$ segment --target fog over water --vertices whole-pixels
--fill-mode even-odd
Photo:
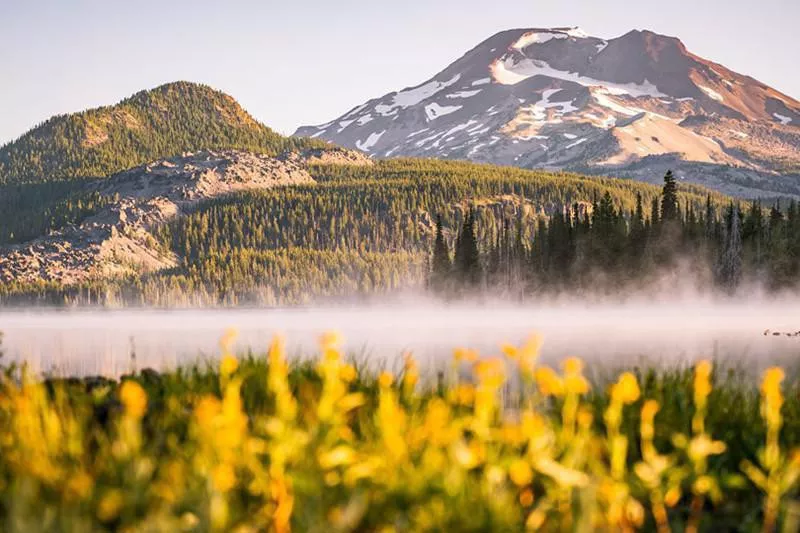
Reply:
[[[586,303],[573,300],[522,306],[507,304],[443,304],[409,303],[373,306],[275,309],[200,310],[162,310],[0,311],[0,331],[4,332],[5,361],[28,362],[34,370],[66,375],[119,375],[132,370],[131,351],[136,353],[136,367],[162,369],[204,358],[218,357],[218,341],[228,327],[238,329],[237,350],[262,353],[275,333],[286,336],[290,354],[315,355],[319,334],[333,329],[343,334],[347,351],[378,365],[397,366],[401,352],[413,351],[424,366],[443,367],[457,345],[479,349],[482,354],[497,354],[502,342],[519,343],[535,331],[544,336],[543,358],[552,363],[570,355],[579,355],[596,367],[610,368],[644,362],[664,366],[682,364],[704,356],[743,363],[757,370],[768,364],[793,364],[800,359],[800,338],[783,335],[800,330],[800,299],[739,298],[734,301],[688,300],[649,302],[643,299],[621,303]]]

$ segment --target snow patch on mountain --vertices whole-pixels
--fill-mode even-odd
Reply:
[[[589,37],[582,29],[576,27],[572,28],[562,28],[535,30],[525,33],[514,42],[509,48],[513,50],[520,51],[534,44],[543,44],[555,39],[560,40],[571,38],[583,39]]]
[[[357,148],[368,153],[374,145],[379,141],[381,137],[385,134],[386,130],[384,130],[378,133],[371,133],[365,141],[357,141],[356,144]]]
[[[407,138],[411,138],[425,132],[430,130],[430,128],[424,128],[419,130],[418,130],[411,133],[407,136]]]
[[[708,96],[716,101],[723,102],[724,100],[723,96],[719,93],[708,87],[700,85],[699,88],[702,91]]]
[[[553,31],[541,32],[530,32],[525,34],[512,44],[511,48],[520,51],[534,44],[542,44],[554,39],[567,39],[568,35],[565,33]]]
[[[398,92],[394,95],[392,103],[388,105],[380,104],[375,106],[375,111],[384,116],[392,114],[396,108],[405,108],[416,105],[430,98],[439,92],[458,82],[461,76],[457,74],[449,80],[443,82],[434,80],[417,87]]]
[[[361,117],[357,120],[357,125],[362,126],[372,121],[373,119],[372,114],[368,114]]]
[[[572,101],[551,101],[550,98],[554,95],[561,92],[561,89],[551,89],[543,92],[541,100],[532,105],[528,109],[536,122],[545,122],[548,118],[547,109],[556,108],[556,114],[555,119],[565,114],[579,110],[574,106]]]
[[[471,137],[479,135],[483,135],[491,130],[491,127],[487,127],[479,129],[473,131],[469,131],[468,134]]]
[[[449,99],[464,98],[469,98],[478,94],[482,92],[481,88],[476,90],[467,90],[459,91],[445,95],[445,97]]]
[[[340,127],[337,132],[340,133],[355,121],[355,119],[350,119],[348,120],[344,120],[339,122]]]
[[[582,28],[578,27],[569,28],[566,32],[570,37],[581,39],[588,38],[590,37]]]
[[[454,106],[442,106],[435,102],[425,105],[425,111],[428,121],[432,121],[438,118],[455,112],[464,107],[460,105]]]
[[[785,116],[778,113],[773,113],[773,115],[781,124],[786,125],[790,124],[793,120],[789,117]]]
[[[639,108],[626,106],[619,103],[612,98],[609,92],[601,89],[592,92],[593,99],[601,106],[621,114],[628,116],[633,116],[645,112],[643,109]]]
[[[568,149],[575,147],[587,141],[587,138],[581,138],[576,141],[566,146],[565,148]]]
[[[515,85],[534,76],[545,76],[572,82],[588,87],[601,87],[613,94],[625,94],[635,97],[647,96],[652,97],[663,97],[668,96],[659,91],[657,87],[645,79],[641,84],[630,83],[624,84],[603,81],[581,75],[577,73],[559,70],[550,66],[546,61],[527,58],[517,62],[511,55],[493,62],[490,68],[493,78],[496,82],[506,85]]]

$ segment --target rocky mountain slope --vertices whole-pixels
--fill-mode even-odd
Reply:
[[[322,145],[311,141],[285,138],[257,121],[242,108],[231,96],[203,85],[186,82],[176,82],[138,93],[114,105],[52,118],[22,135],[19,139],[0,148],[0,184],[47,181],[88,176],[101,177],[158,159],[201,149],[219,150],[232,149],[248,150],[269,155],[276,155],[290,149],[302,149]]]
[[[96,193],[114,200],[78,225],[70,225],[35,240],[19,245],[0,247],[0,282],[19,282],[52,281],[71,284],[87,280],[135,273],[141,274],[175,266],[178,260],[173,253],[158,246],[150,231],[171,218],[185,214],[201,201],[240,191],[310,183],[314,181],[307,170],[307,165],[322,162],[327,164],[368,165],[373,163],[361,154],[341,149],[310,149],[303,152],[290,152],[274,157],[242,151],[228,150],[219,152],[207,150],[156,161],[112,176],[88,185],[86,193]]]
[[[658,180],[664,167],[676,167],[681,178],[741,196],[800,194],[800,102],[760,82],[690,53],[679,39],[636,30],[609,41],[589,36],[576,28],[508,30],[489,38],[425,83],[369,101],[326,124],[299,128],[295,135],[323,139],[382,158],[402,156],[463,159],[524,167],[561,168]]]

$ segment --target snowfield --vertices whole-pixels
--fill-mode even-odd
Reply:
[[[506,85],[515,85],[534,76],[545,76],[572,82],[588,87],[601,87],[613,94],[625,94],[634,97],[648,96],[653,97],[666,97],[667,95],[660,92],[656,86],[646,80],[641,84],[630,83],[624,84],[609,82],[583,76],[579,74],[560,70],[551,67],[546,61],[526,58],[518,62],[510,55],[495,61],[490,68],[494,81]]]
[[[778,113],[773,113],[773,115],[781,124],[786,125],[787,125],[792,122],[792,118],[782,115]]]
[[[430,98],[445,89],[459,81],[461,74],[457,74],[449,80],[444,82],[434,80],[418,87],[402,91],[394,95],[392,104],[386,105],[379,105],[375,107],[376,112],[385,116],[393,112],[397,107],[404,108],[416,105]]]
[[[432,121],[438,118],[455,112],[464,107],[460,105],[454,106],[442,106],[434,102],[429,104],[425,106],[425,111],[429,121]]]
[[[384,135],[386,130],[379,133],[374,133],[370,134],[368,138],[364,142],[358,141],[355,143],[360,150],[368,152],[380,139]]]

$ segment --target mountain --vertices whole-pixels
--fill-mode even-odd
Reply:
[[[60,179],[107,175],[155,160],[201,149],[221,150],[239,149],[274,155],[288,149],[307,148],[321,144],[303,140],[287,139],[255,120],[229,95],[203,85],[187,82],[175,82],[137,93],[115,105],[51,118],[0,149],[0,184],[48,181]]]
[[[430,157],[469,160],[530,168],[562,168],[660,181],[664,168],[674,167],[681,178],[741,196],[800,195],[800,102],[760,82],[690,53],[680,40],[647,31],[632,31],[611,41],[589,36],[577,28],[509,30],[493,35],[425,83],[368,101],[327,124],[299,128],[295,135],[323,139],[379,157]]]

